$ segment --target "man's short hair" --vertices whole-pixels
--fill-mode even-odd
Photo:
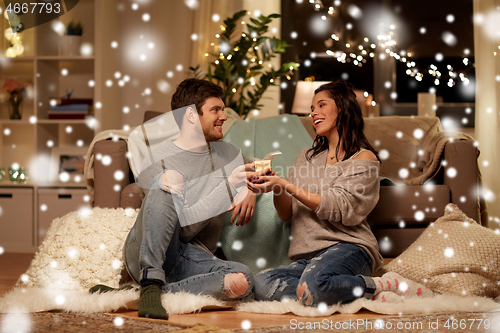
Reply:
[[[206,80],[193,78],[189,78],[184,80],[177,86],[176,90],[171,99],[171,110],[179,109],[194,104],[199,115],[203,115],[202,108],[207,98],[213,97],[222,98],[224,92],[222,88],[216,84]],[[184,114],[183,112],[174,112],[174,118],[179,127],[181,127]]]

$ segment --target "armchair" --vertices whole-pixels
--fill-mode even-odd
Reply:
[[[389,116],[365,118],[365,134],[379,154],[382,161],[379,175],[389,179],[394,183],[381,181],[380,198],[378,204],[368,217],[368,221],[379,242],[380,250],[384,257],[395,257],[405,250],[423,231],[432,222],[443,215],[445,206],[449,203],[454,203],[467,215],[480,223],[479,174],[477,159],[479,152],[473,140],[457,133],[443,132],[438,118]],[[136,185],[126,157],[127,143],[122,140],[106,140],[96,142],[93,148],[93,156],[111,156],[111,164],[106,165],[97,158],[94,163],[94,206],[114,208],[140,207],[143,196],[142,189]],[[316,136],[309,117],[301,117],[302,124],[312,138]],[[146,111],[144,121],[150,120],[161,113]],[[113,176],[116,170],[121,170],[127,176],[117,181]]]

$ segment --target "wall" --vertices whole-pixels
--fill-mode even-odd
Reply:
[[[121,34],[118,48],[120,49],[122,67],[120,71],[122,75],[127,75],[131,78],[121,89],[122,95],[121,99],[122,109],[125,108],[122,119],[122,125],[136,126],[142,122],[143,113],[147,110],[170,111],[170,99],[176,85],[186,77],[186,72],[190,64],[189,60],[193,47],[191,37],[195,15],[195,11],[185,5],[183,1],[172,0],[162,1],[155,1],[138,1],[139,9],[133,11],[128,3],[121,13]],[[150,14],[149,22],[143,20],[143,14]],[[172,76],[167,78],[169,71]]]
[[[500,142],[500,102],[496,96],[500,96],[500,55],[498,46],[500,42],[498,35],[500,31],[500,0],[474,0],[474,11],[475,23],[474,27],[475,37],[476,75],[476,106],[475,133],[479,146],[480,153],[479,161],[485,189],[485,196],[487,200],[490,219],[490,228],[496,229],[500,227],[498,223],[500,215],[500,180],[497,175],[500,156],[498,149]]]
[[[257,115],[251,115],[250,117],[260,118],[278,115],[280,112],[279,106],[280,102],[280,85],[268,87],[261,100],[263,106]],[[244,8],[253,13],[257,10],[261,12],[263,15],[267,16],[274,13],[281,13],[281,0],[243,0],[243,4]],[[281,19],[274,19],[270,26],[271,35],[275,35],[279,38],[281,35]],[[281,58],[278,54],[271,62],[271,65],[275,68],[280,68],[281,64]],[[273,29],[277,33],[272,33]]]

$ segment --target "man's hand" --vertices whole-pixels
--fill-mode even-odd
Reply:
[[[228,211],[234,210],[233,211],[230,222],[233,223],[239,215],[236,225],[238,226],[242,226],[249,222],[252,218],[254,214],[256,203],[256,194],[249,190],[245,186],[236,197],[230,208],[229,207]]]
[[[182,197],[184,183],[184,179],[182,175],[178,171],[172,170],[166,170],[160,178],[159,183],[161,189],[174,193]]]
[[[244,185],[246,185],[245,182],[246,178],[250,176],[247,173],[247,171],[254,170],[254,164],[252,163],[246,163],[248,164],[241,165],[237,167],[233,170],[231,174],[228,178],[229,182],[236,188],[238,188]],[[252,174],[252,172],[248,172],[250,174]]]
[[[259,178],[257,177],[268,174],[275,174],[269,168],[256,172],[254,163],[246,163],[248,164],[241,165],[235,168],[231,174],[228,178],[229,182],[236,188],[247,185],[247,180]]]

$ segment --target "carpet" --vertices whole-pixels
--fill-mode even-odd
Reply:
[[[433,332],[496,332],[500,327],[500,312],[488,314],[478,313],[462,313],[387,317],[379,319],[355,319],[340,321],[335,321],[330,318],[326,319],[322,318],[300,322],[292,319],[289,325],[263,328],[238,329],[226,330],[213,326],[200,324],[189,327],[172,325],[166,322],[154,322],[106,314],[78,314],[55,312],[42,312],[27,314],[8,314],[0,315],[0,332],[29,332],[33,333],[50,332],[90,332],[95,333],[119,331],[124,332],[171,332],[175,331],[181,333],[209,332],[214,333],[244,332],[261,333],[284,332],[323,332],[327,331],[358,332],[378,332],[393,331],[410,333]]]
[[[177,331],[182,329],[181,327],[165,324],[136,320],[128,318],[111,315],[101,314],[78,314],[54,312],[43,312],[26,314],[21,313],[11,314],[5,314],[1,317],[0,332],[29,332],[33,333],[40,332],[87,332],[100,333],[118,330],[122,332],[162,332]]]

